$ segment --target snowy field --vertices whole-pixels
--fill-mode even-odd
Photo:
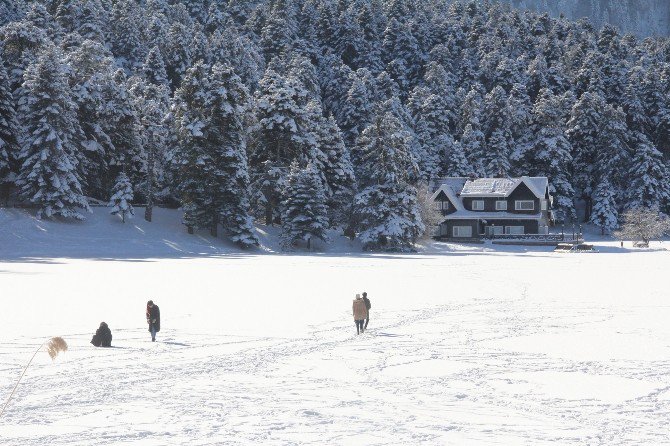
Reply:
[[[554,254],[550,249],[432,244],[416,255],[364,255],[340,239],[329,252],[311,255],[274,254],[270,236],[264,238],[264,249],[242,254],[220,240],[185,234],[175,211],[158,210],[152,225],[138,217],[124,226],[100,210],[85,223],[64,225],[37,221],[18,210],[0,210],[0,405],[5,401],[28,358],[45,338],[61,334],[71,348],[52,362],[45,352],[37,356],[0,423],[1,445],[369,445],[442,444],[465,445],[670,445],[670,295],[667,284],[670,256],[661,243],[646,251],[621,250],[615,242],[599,242],[600,254]],[[356,337],[350,309],[354,294],[367,290],[373,303],[369,331]],[[162,327],[157,343],[151,343],[144,317],[145,302],[151,297],[161,307]],[[113,329],[113,349],[95,349],[88,341],[103,319]]]

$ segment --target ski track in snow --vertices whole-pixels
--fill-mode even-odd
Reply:
[[[2,405],[34,349],[48,336],[63,335],[71,349],[53,362],[42,352],[36,357],[0,423],[0,445],[299,445],[480,444],[501,445],[670,445],[670,307],[661,278],[670,263],[669,253],[659,250],[622,255],[604,243],[601,254],[555,255],[546,251],[492,251],[479,247],[467,249],[456,247],[442,255],[390,256],[245,256],[155,259],[146,261],[36,258],[0,260],[0,278],[4,308],[0,315],[0,396]],[[350,314],[351,298],[365,283],[373,304],[369,331],[357,337]],[[152,344],[141,318],[147,293],[161,306],[163,330]],[[108,320],[114,334],[113,349],[96,349],[87,344],[100,319]],[[161,233],[155,239],[188,247],[185,241]],[[20,237],[0,241],[11,247]],[[202,245],[217,246],[205,237]],[[49,295],[54,289],[67,298]]]

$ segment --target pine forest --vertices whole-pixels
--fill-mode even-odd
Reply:
[[[361,239],[365,250],[406,250],[430,228],[422,216],[432,181],[445,176],[548,176],[559,222],[589,222],[610,232],[619,226],[619,216],[629,209],[641,207],[670,211],[670,39],[624,35],[611,25],[596,28],[586,19],[574,21],[515,9],[505,4],[483,1],[413,0],[0,0],[0,178],[2,203],[32,207],[39,218],[84,219],[91,204],[107,204],[126,221],[139,205],[150,222],[152,206],[181,207],[185,231],[206,230],[248,248],[257,244],[254,222],[282,227],[282,244],[288,249],[300,243],[328,242],[328,228]]]

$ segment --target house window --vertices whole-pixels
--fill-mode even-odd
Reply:
[[[496,210],[499,211],[506,211],[507,209],[507,201],[502,200],[498,200],[497,202],[496,200]]]
[[[534,210],[534,201],[532,200],[518,200],[516,201],[515,202],[515,210],[523,210],[525,211],[530,210]]]
[[[477,211],[483,211],[484,209],[484,201],[482,200],[473,200],[472,203],[472,210]]]
[[[449,208],[449,202],[447,201],[435,201],[434,204],[434,208],[439,211],[447,211]]]
[[[541,210],[543,211],[547,211],[548,209],[548,200],[543,199],[542,201],[541,199]]]
[[[510,235],[524,235],[524,227],[522,226],[506,226],[505,229],[505,234]]]
[[[491,225],[486,227],[485,232],[487,236],[498,235],[502,235],[504,232],[504,226]]]
[[[470,226],[454,226],[453,229],[453,236],[456,237],[472,237],[472,227]]]

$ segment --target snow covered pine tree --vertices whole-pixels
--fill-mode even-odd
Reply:
[[[327,232],[328,222],[326,199],[322,183],[316,168],[311,164],[301,169],[296,161],[291,166],[285,198],[281,203],[282,215],[282,224],[281,243],[285,250],[295,246],[298,241],[307,241],[307,249],[311,249],[312,238],[316,238],[328,242]]]
[[[20,191],[23,197],[38,206],[37,218],[58,216],[67,218],[84,219],[79,210],[89,210],[87,198],[83,195],[77,171],[77,153],[80,153],[83,134],[77,120],[76,111],[62,61],[62,54],[56,47],[48,46],[38,56],[36,62],[30,65],[24,74],[25,81],[23,85],[20,112],[21,121],[27,129],[20,156],[22,164],[18,180]]]
[[[359,158],[363,164],[360,172],[357,176],[363,189],[355,196],[354,208],[360,239],[365,250],[411,250],[416,239],[424,231],[424,225],[421,220],[416,188],[408,182],[411,176],[416,177],[418,167],[410,152],[409,145],[409,137],[402,123],[391,113],[379,108],[372,122],[361,134],[358,143]]]
[[[133,189],[130,181],[125,173],[121,172],[117,177],[113,188],[111,197],[108,206],[112,207],[111,214],[116,215],[120,214],[122,218],[122,222],[125,223],[127,214],[134,215],[134,209],[131,203],[133,199]]]

